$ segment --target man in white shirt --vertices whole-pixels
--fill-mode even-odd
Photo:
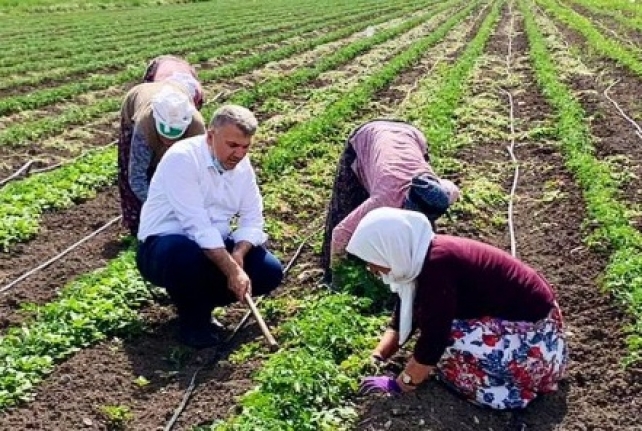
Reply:
[[[178,312],[180,327],[180,338],[183,343],[196,348],[214,347],[219,341],[211,321],[213,307],[227,305],[237,300],[244,301],[245,294],[262,295],[269,293],[281,283],[283,276],[281,263],[262,246],[268,238],[264,231],[263,205],[255,174],[247,155],[258,124],[253,114],[242,106],[226,105],[215,111],[206,134],[183,140],[173,145],[162,158],[152,179],[147,198],[142,209],[138,238],[140,242],[137,257],[138,268],[144,278],[154,284],[166,288]],[[231,220],[238,215],[237,229],[232,231]]]

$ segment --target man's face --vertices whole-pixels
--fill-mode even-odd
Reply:
[[[252,137],[244,134],[237,126],[230,124],[213,129],[209,129],[207,133],[207,141],[211,152],[218,159],[225,169],[232,169],[246,156],[252,141]]]

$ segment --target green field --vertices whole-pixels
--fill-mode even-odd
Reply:
[[[96,1],[0,0],[0,258],[0,429],[156,429],[166,427],[197,370],[196,386],[174,429],[260,430],[421,429],[635,430],[639,428],[642,393],[642,121],[642,5],[625,0],[326,0],[196,1],[130,0]],[[431,381],[412,395],[393,400],[355,395],[359,379],[370,372],[367,358],[385,321],[387,294],[359,268],[345,268],[344,292],[331,294],[319,288],[321,228],[338,159],[349,131],[362,122],[379,116],[409,120],[426,132],[435,171],[459,184],[463,195],[440,226],[445,233],[479,239],[511,251],[546,275],[556,289],[568,326],[572,362],[562,388],[520,413],[480,411]],[[277,353],[269,353],[254,322],[241,329],[231,344],[213,356],[183,348],[174,341],[174,312],[162,293],[143,284],[134,265],[133,243],[115,218],[119,216],[115,139],[118,135],[118,109],[127,90],[140,81],[149,59],[162,54],[182,55],[195,65],[206,94],[205,119],[223,102],[249,106],[261,121],[252,156],[264,198],[270,247],[287,263],[305,243],[282,288],[260,306],[282,347]],[[240,305],[216,311],[230,332],[246,310]],[[28,277],[18,278],[85,237],[88,241]]]

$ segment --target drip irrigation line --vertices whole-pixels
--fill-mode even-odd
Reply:
[[[227,350],[222,347],[229,347],[229,344],[233,339],[240,329],[244,326],[252,312],[249,310],[238,323],[232,332],[223,342],[221,347],[213,357],[195,370],[191,378],[188,386],[179,405],[174,412],[171,418],[164,427],[164,431],[171,431],[179,417],[186,407],[193,392],[197,386],[196,379],[198,375],[204,368],[217,362]],[[323,228],[318,228],[302,240],[294,254],[285,267],[283,271],[283,277],[285,278],[301,253],[306,243]],[[259,297],[255,302],[255,306],[260,303],[263,297]]]
[[[33,274],[47,267],[84,243],[97,235],[122,219],[122,216],[118,216],[108,222],[101,227],[70,246],[55,256],[38,266],[30,270],[8,284],[0,288],[0,293],[3,293],[10,289]]]
[[[603,93],[606,98],[614,105],[622,117],[628,121],[636,130],[636,135],[642,140],[642,128],[637,122],[627,115],[617,102],[613,98],[608,95],[608,91],[620,81],[618,80],[615,81],[605,89]]]
[[[1,181],[0,182],[0,187],[4,186],[4,185],[20,176],[21,176],[24,172],[25,176],[29,175],[31,167],[35,162],[34,160],[30,160],[27,162],[15,172],[6,178]]]
[[[19,177],[24,174],[24,178],[32,175],[47,172],[58,168],[64,165],[68,165],[89,154],[100,151],[116,144],[118,141],[114,141],[102,146],[92,148],[70,159],[68,159],[46,167],[35,169],[31,169],[31,167],[35,162],[35,160],[30,160],[14,173],[0,182],[0,188],[11,181],[15,180]]]
[[[514,167],[513,181],[511,187],[508,206],[508,225],[509,229],[511,253],[514,258],[517,254],[514,221],[514,203],[517,186],[519,178],[519,162],[514,153],[515,145],[515,132],[514,109],[514,102],[512,94],[508,91],[501,89],[508,96],[510,111],[510,126],[511,140],[510,145],[507,149]],[[509,4],[509,12],[511,15],[511,21],[508,39],[508,53],[506,61],[507,63],[507,73],[510,77],[511,71],[512,42],[513,36],[514,15],[512,11],[512,4]]]

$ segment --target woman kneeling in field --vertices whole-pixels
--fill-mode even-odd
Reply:
[[[365,378],[361,386],[361,392],[378,391],[396,393],[410,391],[433,374],[475,404],[501,409],[523,408],[539,394],[556,390],[567,364],[567,350],[562,318],[553,289],[538,272],[502,250],[478,241],[446,235],[435,235],[428,219],[418,212],[389,208],[382,208],[372,211],[361,221],[347,247],[347,251],[365,261],[369,270],[379,275],[399,297],[390,325],[373,353],[373,361],[385,361],[398,351],[416,328],[420,331],[413,354],[397,378],[382,376]]]

